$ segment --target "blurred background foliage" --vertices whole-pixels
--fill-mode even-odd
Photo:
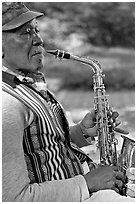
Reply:
[[[134,89],[135,85],[135,48],[134,50],[135,42],[135,2],[24,2],[30,8],[45,13],[45,16],[39,19],[39,23],[40,33],[44,41],[46,49],[62,49],[77,55],[88,56],[97,59],[100,63],[105,74],[105,83],[106,89],[116,90],[125,89]],[[58,61],[51,56],[47,56],[45,59],[43,72],[47,75],[48,78],[57,79],[56,84],[56,88],[61,89],[82,89],[86,90],[91,89],[92,83],[92,70],[77,62],[66,60]]]

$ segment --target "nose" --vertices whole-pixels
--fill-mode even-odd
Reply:
[[[43,44],[44,44],[42,39],[39,34],[35,33],[34,35],[33,33],[33,38],[32,42],[33,46],[43,46]]]

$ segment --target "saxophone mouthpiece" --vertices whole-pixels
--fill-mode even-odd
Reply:
[[[57,50],[46,50],[47,53],[51,54],[56,56],[57,54]]]
[[[56,50],[46,50],[46,52],[50,54],[55,55],[55,57],[62,59],[70,59],[70,53],[64,51]]]

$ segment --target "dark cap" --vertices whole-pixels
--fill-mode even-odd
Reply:
[[[21,2],[3,2],[2,5],[2,31],[6,31],[17,28],[18,27],[28,22],[33,19],[41,16],[45,14],[37,12],[35,12],[30,10]]]

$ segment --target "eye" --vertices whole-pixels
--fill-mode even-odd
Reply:
[[[31,30],[32,29],[28,28],[22,33],[25,34],[30,34],[31,32]]]

